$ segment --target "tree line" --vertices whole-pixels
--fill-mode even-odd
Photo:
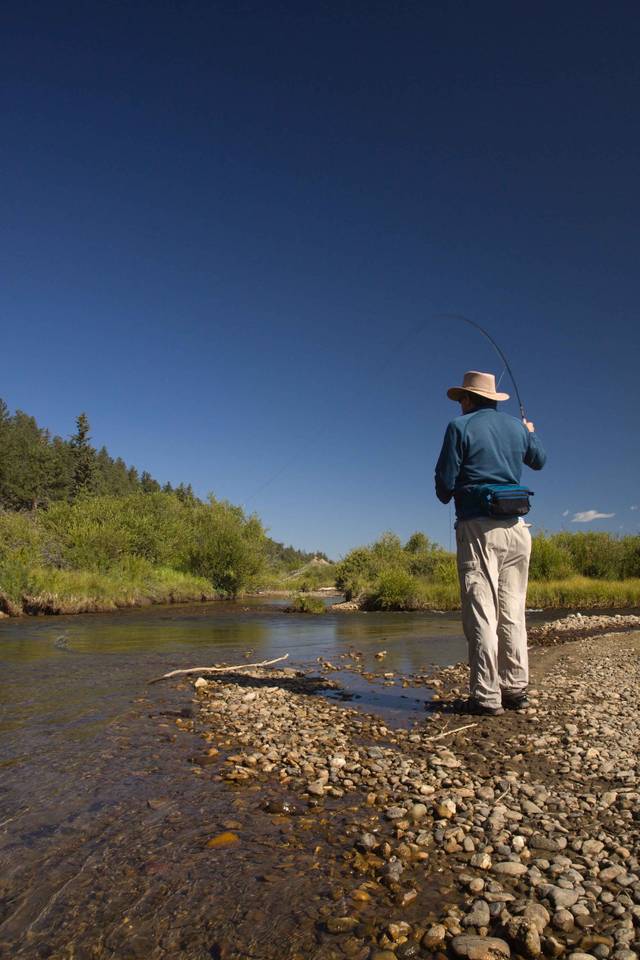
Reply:
[[[301,551],[269,538],[258,517],[245,515],[241,508],[211,495],[204,501],[196,496],[190,484],[162,485],[146,471],[141,472],[91,442],[89,419],[84,412],[76,418],[75,431],[67,440],[53,435],[20,409],[12,415],[5,402],[0,400],[0,610],[38,607],[37,597],[47,598],[42,609],[75,609],[92,609],[86,597],[99,597],[101,603],[125,603],[152,598],[158,600],[206,595],[231,596],[258,587],[303,566],[317,554]]]
[[[51,434],[49,430],[40,426],[34,417],[20,410],[11,413],[5,401],[0,398],[0,508],[7,510],[36,510],[56,501],[73,502],[83,496],[127,496],[135,493],[174,492],[180,499],[189,500],[195,498],[191,485],[180,483],[175,489],[169,482],[162,485],[147,471],[139,472],[136,467],[127,465],[123,459],[112,457],[104,446],[97,450],[91,443],[90,426],[87,414],[81,413],[76,419],[74,433],[67,439]]]

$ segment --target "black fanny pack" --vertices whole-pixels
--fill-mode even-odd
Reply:
[[[484,515],[499,518],[505,518],[523,516],[529,512],[531,507],[530,497],[534,495],[528,488],[513,484],[484,484],[476,487],[474,491]]]

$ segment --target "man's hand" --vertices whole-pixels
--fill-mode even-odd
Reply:
[[[523,418],[523,423],[527,429],[530,433],[534,433],[535,431],[535,427],[533,423],[533,422],[527,420],[527,419]]]

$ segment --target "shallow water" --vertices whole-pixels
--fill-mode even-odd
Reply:
[[[276,604],[260,602],[125,611],[117,614],[4,621],[0,632],[0,957],[230,957],[223,943],[262,940],[257,956],[286,956],[279,943],[305,931],[304,917],[313,915],[315,888],[303,840],[294,841],[259,808],[250,787],[239,791],[195,775],[188,759],[201,742],[193,735],[176,733],[176,714],[193,709],[191,688],[174,682],[149,686],[147,681],[171,669],[223,662],[255,662],[289,653],[289,664],[311,666],[321,657],[341,668],[335,676],[354,699],[348,704],[383,714],[390,723],[409,722],[424,711],[424,690],[370,684],[345,668],[351,661],[340,655],[359,650],[366,670],[408,673],[459,661],[466,653],[458,616],[428,614],[328,614],[323,617],[285,615]],[[230,817],[243,839],[235,850],[205,851],[206,839],[224,828]],[[374,654],[387,650],[382,662]]]

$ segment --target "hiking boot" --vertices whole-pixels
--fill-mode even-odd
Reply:
[[[464,712],[474,715],[481,716],[499,716],[504,714],[504,710],[503,707],[493,707],[482,704],[471,698],[464,703]]]
[[[526,693],[524,693],[509,695],[505,693],[502,697],[502,703],[504,708],[510,710],[519,710],[524,709],[530,706],[530,702]]]

